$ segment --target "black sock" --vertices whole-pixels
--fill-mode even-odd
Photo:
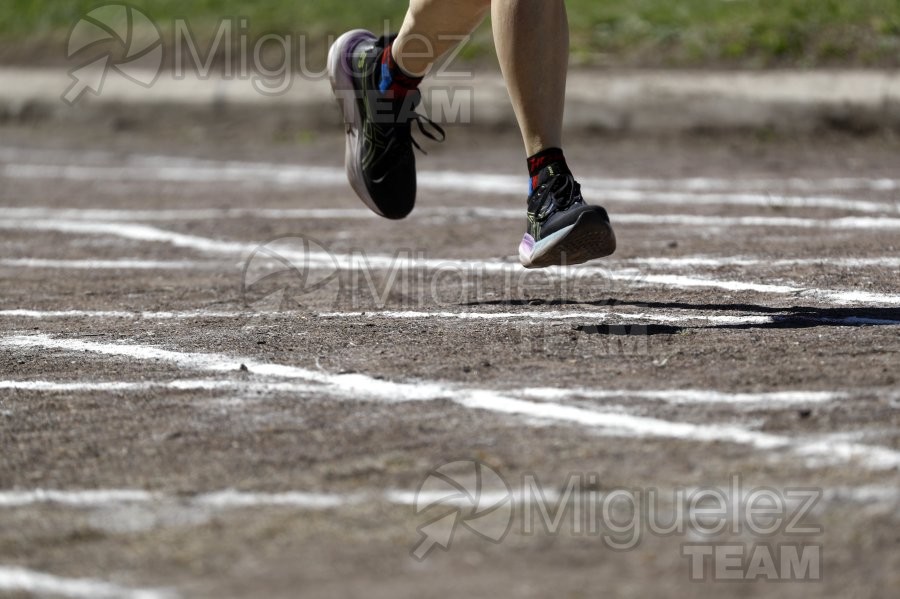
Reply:
[[[561,172],[566,173],[570,173],[562,149],[558,148],[548,148],[528,158],[527,161],[530,179],[530,191],[532,191],[538,186],[538,178],[542,170],[551,164],[561,165]]]

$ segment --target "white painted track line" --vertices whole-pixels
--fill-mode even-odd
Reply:
[[[0,215],[7,219],[56,219],[91,222],[184,222],[198,220],[202,221],[220,219],[243,219],[250,218],[282,220],[287,219],[332,219],[339,220],[378,219],[377,215],[366,209],[315,208],[291,209],[256,208],[248,209],[141,209],[65,208],[0,206]],[[430,216],[467,215],[463,210],[453,210],[449,212],[443,209],[430,210],[426,208],[423,213]],[[502,213],[504,217],[512,216],[512,211]]]
[[[858,398],[865,395],[864,391],[849,392],[841,391],[788,391],[749,393],[731,393],[701,389],[637,390],[624,389],[602,390],[579,388],[528,388],[524,389],[503,389],[497,392],[520,398],[557,401],[587,399],[610,400],[627,402],[613,407],[628,408],[635,401],[659,402],[675,405],[701,404],[712,405],[730,405],[757,408],[792,408]],[[249,392],[275,394],[309,395],[322,392],[322,386],[295,382],[274,381],[269,379],[248,381],[213,379],[179,379],[168,382],[144,381],[84,381],[0,380],[0,390],[45,393],[109,393],[142,392],[159,390],[190,391]],[[887,390],[871,390],[869,394],[891,396]]]
[[[900,305],[900,294],[875,293],[862,290],[839,290],[810,288],[794,283],[772,284],[701,277],[642,273],[638,270],[616,270],[595,266],[564,268],[551,268],[544,272],[565,276],[583,276],[592,274],[613,281],[621,281],[634,286],[658,286],[683,289],[700,288],[752,292],[810,298],[838,305],[867,304]],[[253,251],[255,245],[245,242],[220,240],[170,231],[146,225],[122,223],[95,223],[72,221],[0,221],[0,229],[50,231],[70,234],[101,235],[146,242],[163,243],[210,254],[245,257]],[[298,250],[280,252],[283,257],[307,269],[320,268],[333,271],[343,269],[387,269],[414,268],[444,270],[449,269],[468,274],[511,273],[522,275],[525,271],[518,264],[495,261],[438,259],[359,254],[341,254]]]
[[[681,311],[677,314],[660,310],[655,313],[640,312],[582,311],[564,311],[554,310],[538,311],[492,312],[475,310],[457,311],[404,311],[376,310],[364,312],[358,311],[317,313],[314,317],[327,319],[378,318],[405,320],[414,319],[463,320],[492,320],[511,321],[522,320],[555,321],[582,320],[594,323],[628,321],[689,324],[703,323],[715,326],[745,326],[775,324],[792,321],[834,326],[900,326],[900,319],[892,319],[860,316],[830,317],[789,313],[765,315],[732,315],[706,314],[695,311]],[[0,318],[57,319],[108,319],[155,320],[299,318],[307,318],[311,314],[297,311],[256,312],[188,310],[190,311],[142,312],[78,310],[43,310],[11,309],[0,311]]]
[[[8,223],[38,219],[72,221],[83,221],[87,223],[144,222],[162,221],[167,222],[180,222],[234,218],[290,219],[305,220],[316,219],[339,220],[376,220],[377,216],[369,210],[314,208],[303,209],[207,210],[160,210],[64,209],[0,207],[0,213]],[[876,229],[892,230],[900,228],[900,218],[884,216],[865,216],[834,218],[818,218],[755,216],[710,216],[679,214],[614,213],[610,214],[613,225],[668,225],[714,229],[726,227],[760,227],[841,230]],[[419,208],[410,218],[425,218],[433,221],[494,219],[521,220],[526,214],[520,209],[451,207]],[[27,228],[26,222],[19,228]]]
[[[744,268],[752,267],[779,268],[793,268],[799,266],[813,266],[825,269],[900,268],[900,256],[879,256],[856,258],[783,258],[779,259],[744,255],[728,256],[698,255],[698,256],[665,257],[607,258],[602,263],[608,267],[635,266],[646,268],[658,268],[695,270],[707,268],[718,269],[727,267]],[[104,259],[100,258],[73,259],[11,258],[0,258],[0,266],[14,268],[76,270],[219,270],[243,268],[244,264],[236,261],[172,260],[146,260],[139,258]]]
[[[713,177],[655,178],[591,177],[583,180],[594,186],[633,190],[675,189],[694,192],[732,190],[732,189],[766,191],[777,188],[799,191],[891,191],[900,190],[900,179],[888,177],[834,177],[812,178],[793,177],[783,178],[725,178]],[[35,166],[54,165],[112,166],[119,164],[134,166],[186,166],[267,168],[286,170],[302,170],[309,165],[283,163],[211,160],[185,156],[142,154],[123,154],[103,151],[89,151],[79,150],[77,154],[70,151],[6,146],[0,146],[0,162],[16,163],[24,160]],[[460,178],[474,174],[469,172],[440,171],[449,177]],[[504,182],[503,175],[494,175],[486,173],[474,173],[479,176],[501,177],[500,182]]]
[[[0,380],[0,390],[47,393],[129,393],[165,390],[174,391],[208,391],[252,393],[257,394],[308,394],[322,390],[314,384],[265,380],[261,381],[248,381],[213,379],[178,379],[169,382],[155,381],[73,381],[68,382],[35,380]]]
[[[37,489],[28,491],[20,490],[0,490],[0,508],[12,508],[40,504],[56,504],[81,508],[125,503],[148,502],[153,500],[157,495],[144,490],[128,489],[122,490],[116,489],[67,491]]]
[[[900,229],[900,218],[878,217],[850,217],[826,219],[787,217],[749,216],[731,217],[666,214],[612,214],[611,218],[612,224],[665,225],[700,227],[707,229],[742,227],[759,227],[837,230],[871,230],[876,229],[889,230]]]
[[[224,270],[242,265],[236,263],[224,262],[189,260],[148,260],[136,258],[104,259],[68,259],[6,258],[0,260],[0,266],[16,268],[29,268],[88,270]]]
[[[0,491],[0,508],[10,509],[45,504],[50,504],[76,508],[87,508],[106,507],[125,504],[168,503],[186,503],[199,507],[230,509],[246,507],[278,506],[308,509],[327,509],[377,499],[366,494],[317,493],[296,491],[281,493],[248,493],[231,490],[225,490],[191,496],[175,496],[141,490],[125,489],[67,490],[35,489],[27,490]]]
[[[53,505],[74,509],[102,509],[131,504],[158,505],[184,504],[191,507],[224,510],[250,508],[290,508],[302,510],[326,510],[362,504],[391,504],[401,506],[416,505],[417,496],[427,502],[428,492],[404,489],[369,490],[353,493],[331,493],[300,491],[291,491],[271,493],[227,489],[194,495],[177,495],[139,490],[118,489],[51,490],[36,489],[32,490],[0,491],[0,509],[17,509],[43,505]],[[823,489],[823,497],[828,500],[855,503],[892,503],[900,501],[900,491],[894,487],[873,485],[859,488],[838,487]],[[515,504],[536,499],[519,489],[508,491],[484,489],[482,494],[503,499],[510,497]],[[544,499],[555,500],[560,496],[553,489],[545,489]],[[675,489],[659,490],[662,497],[673,497]],[[452,504],[453,500],[440,493],[434,498]],[[466,506],[468,499],[459,498],[459,504]]]
[[[320,313],[318,317],[335,319],[352,318],[428,319],[473,320],[574,320],[607,321],[632,320],[665,323],[680,323],[703,322],[713,325],[726,326],[758,325],[773,324],[792,320],[836,326],[885,326],[900,325],[900,320],[858,316],[838,318],[784,314],[760,316],[756,315],[733,316],[727,315],[684,314],[611,312],[564,312],[560,311],[486,312],[468,311],[462,312],[389,311],[388,310],[363,312],[338,312]]]
[[[210,184],[215,183],[290,186],[346,187],[346,176],[343,168],[307,165],[237,162],[145,157],[132,159],[128,164],[118,166],[98,165],[89,166],[10,163],[0,166],[0,177],[12,179],[99,181],[111,181],[123,183],[169,182]],[[599,202],[650,203],[673,205],[736,205],[762,207],[819,208],[868,212],[898,212],[898,204],[894,202],[877,202],[828,196],[790,196],[771,192],[771,187],[761,185],[766,193],[724,193],[720,191],[728,182],[721,180],[714,184],[711,179],[705,189],[701,179],[694,179],[687,182],[654,180],[648,181],[587,178],[581,181],[585,193]],[[522,196],[522,177],[496,174],[422,171],[418,175],[419,188],[437,191],[451,190],[464,192]],[[894,180],[869,180],[862,188],[867,190],[893,191]],[[672,186],[687,190],[680,192],[666,191]],[[750,182],[750,187],[761,188],[758,182]],[[782,185],[773,185],[777,190]]]
[[[642,257],[620,260],[624,264],[660,268],[711,268],[734,267],[751,267],[762,266],[770,268],[791,268],[799,266],[811,266],[837,268],[864,268],[869,267],[900,268],[900,256],[881,256],[858,258],[839,257],[817,258],[768,258],[748,256],[723,256],[701,255],[699,256],[667,257]]]
[[[522,391],[522,396],[541,399],[565,399],[576,397],[595,399],[617,399],[623,397],[653,401],[660,401],[672,405],[713,404],[753,406],[793,406],[825,403],[845,400],[851,397],[851,393],[839,391],[785,391],[750,393],[726,393],[710,390],[686,389],[660,390],[606,390],[584,389],[533,388]]]
[[[856,443],[820,442],[759,432],[731,425],[702,425],[629,415],[617,410],[599,411],[550,402],[527,401],[495,390],[479,389],[437,381],[395,382],[378,379],[362,374],[339,374],[218,354],[174,351],[146,345],[123,343],[102,343],[37,334],[0,338],[0,347],[54,349],[141,360],[166,362],[183,369],[221,373],[238,371],[242,363],[252,374],[277,379],[297,380],[321,386],[320,395],[346,400],[398,402],[448,400],[467,408],[520,417],[525,424],[533,420],[563,423],[595,429],[604,434],[614,436],[676,439],[687,442],[722,442],[745,445],[764,451],[783,450],[808,458],[808,465],[852,463],[857,467],[876,470],[900,467],[900,452],[890,448]]]
[[[0,310],[0,317],[15,318],[48,319],[123,319],[146,320],[180,320],[200,318],[221,319],[230,319],[260,317],[269,315],[274,316],[279,313],[265,314],[267,313],[192,310],[184,311],[142,311],[138,312],[93,310],[48,310],[10,309],[8,310]]]
[[[27,593],[39,596],[59,596],[80,599],[166,599],[177,596],[172,590],[131,589],[103,581],[86,578],[65,578],[16,566],[0,566],[0,591]]]

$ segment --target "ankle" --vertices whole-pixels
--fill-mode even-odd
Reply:
[[[412,93],[416,92],[423,78],[410,75],[403,71],[393,56],[393,42],[383,50],[380,60],[380,71],[378,75],[378,86],[381,93],[397,100],[402,100]]]
[[[542,172],[549,166],[554,165],[559,173],[571,174],[562,149],[554,147],[545,149],[527,158],[527,163],[530,180],[530,192],[537,188],[539,184]]]

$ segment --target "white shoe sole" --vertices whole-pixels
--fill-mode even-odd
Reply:
[[[332,89],[341,110],[346,128],[345,161],[345,170],[351,186],[360,198],[372,211],[381,216],[385,216],[372,199],[361,170],[361,146],[360,142],[361,118],[359,111],[357,93],[353,84],[348,57],[353,49],[360,43],[368,41],[375,42],[377,36],[366,30],[359,29],[346,32],[336,40],[329,50],[328,59],[328,70]]]
[[[580,264],[591,260],[608,256],[614,253],[616,248],[616,239],[615,234],[609,222],[596,212],[586,212],[579,217],[575,223],[535,243],[530,235],[526,235],[519,247],[519,256],[521,264],[527,268],[543,268],[551,266],[568,266]]]

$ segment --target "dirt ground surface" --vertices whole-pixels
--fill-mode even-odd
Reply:
[[[130,132],[8,127],[0,130],[0,588],[12,596],[243,597],[745,597],[890,597],[900,585],[900,141],[892,138],[824,136],[788,140],[756,135],[661,138],[572,137],[566,151],[589,201],[608,207],[620,247],[610,258],[576,268],[524,271],[514,258],[524,227],[525,174],[515,133],[453,130],[448,142],[421,155],[418,209],[404,222],[371,216],[343,180],[341,132],[278,142],[244,132]],[[721,494],[728,525],[714,531],[714,503]],[[778,560],[794,550],[809,561],[792,566]],[[685,524],[665,535],[653,521]]]

